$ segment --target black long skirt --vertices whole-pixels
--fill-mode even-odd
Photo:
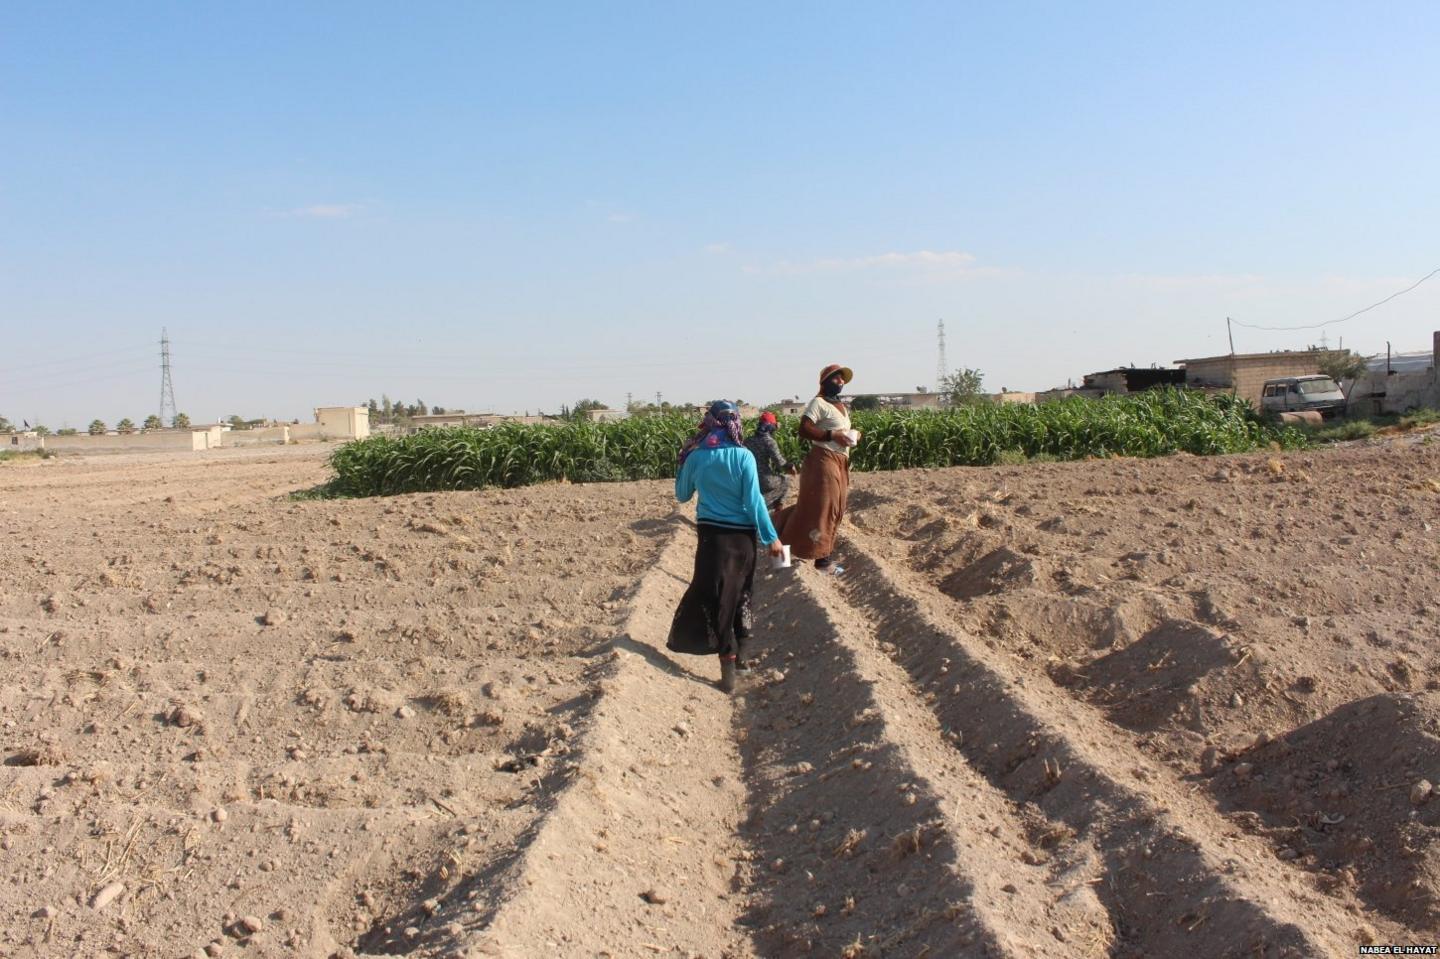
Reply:
[[[738,656],[750,634],[750,601],[757,556],[757,536],[755,531],[735,529],[699,522],[693,578],[675,613],[666,646],[673,652],[702,655]]]

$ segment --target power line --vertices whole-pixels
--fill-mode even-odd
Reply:
[[[1428,280],[1440,273],[1440,268],[1436,268],[1410,286],[1360,310],[1338,319],[1315,324],[1278,327],[1262,326],[1243,323],[1239,321],[1232,321],[1234,325],[1262,331],[1295,331],[1317,329],[1346,322],[1387,303],[1415,289]]]
[[[30,381],[36,381],[42,385],[49,385],[54,378],[59,377],[69,378],[83,374],[92,373],[98,374],[121,368],[130,369],[143,362],[144,368],[154,370],[153,360],[140,360],[137,356],[108,362],[51,370],[34,370],[20,371],[13,374],[4,374],[4,385],[9,386]]]
[[[95,360],[102,360],[101,367],[131,362],[130,354],[148,353],[152,347],[147,345],[124,348],[88,354],[66,354],[51,359],[27,361],[23,364],[0,369],[0,373],[8,377],[31,372],[39,368]]]
[[[6,393],[21,395],[35,394],[41,392],[52,392],[57,389],[94,383],[109,382],[119,379],[137,379],[141,373],[153,373],[154,367],[153,362],[148,361],[143,365],[104,374],[89,374],[72,379],[47,380],[42,383],[18,384],[8,381],[3,384]]]

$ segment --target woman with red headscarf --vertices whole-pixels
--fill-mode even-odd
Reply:
[[[675,613],[666,646],[674,652],[719,656],[721,668],[720,688],[727,693],[734,691],[735,675],[751,630],[749,604],[756,562],[757,538],[774,557],[784,554],[761,495],[754,456],[744,447],[738,408],[728,401],[717,401],[709,408],[699,431],[682,446],[675,486],[676,499],[684,503],[699,494],[696,512],[697,546],[692,580]]]
[[[761,493],[768,510],[774,511],[784,499],[789,487],[787,474],[793,475],[797,469],[784,458],[774,437],[778,422],[775,413],[762,412],[751,436],[745,440],[744,444],[754,456],[757,464]]]
[[[853,379],[853,372],[847,367],[832,363],[820,371],[820,391],[802,411],[799,434],[811,443],[811,449],[802,465],[797,502],[776,514],[774,520],[782,543],[791,547],[793,557],[813,559],[819,569],[831,568],[837,529],[846,509],[849,483],[849,451],[859,440],[859,432],[851,429],[849,413],[840,396],[845,385]]]

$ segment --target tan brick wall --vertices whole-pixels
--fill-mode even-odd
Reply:
[[[1186,363],[1187,383],[1192,386],[1229,386],[1231,382],[1231,366],[1229,357],[1196,361]]]
[[[1191,385],[1201,385],[1233,387],[1238,395],[1259,406],[1264,383],[1270,379],[1289,376],[1311,375],[1320,373],[1318,364],[1323,354],[1289,354],[1280,353],[1272,355],[1236,357],[1233,361],[1228,357],[1209,358],[1187,364],[1187,382]],[[1234,374],[1232,383],[1232,362]]]
[[[1316,356],[1288,357],[1278,356],[1274,359],[1250,360],[1238,360],[1236,367],[1236,382],[1234,386],[1238,395],[1259,406],[1264,384],[1267,380],[1282,377],[1318,374],[1320,356]]]

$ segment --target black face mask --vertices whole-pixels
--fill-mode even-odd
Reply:
[[[821,388],[822,394],[825,398],[830,399],[838,398],[842,392],[844,384],[842,380],[837,377],[833,377],[822,384]]]

